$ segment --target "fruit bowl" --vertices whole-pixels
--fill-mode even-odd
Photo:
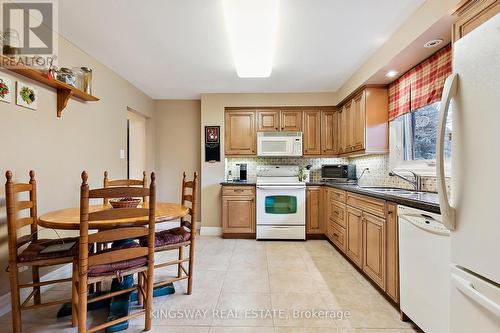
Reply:
[[[127,198],[124,198],[120,199],[110,200],[109,202],[113,209],[114,208],[136,208],[139,204],[141,201],[141,199]]]

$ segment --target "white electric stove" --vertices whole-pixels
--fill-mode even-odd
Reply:
[[[257,166],[257,177],[256,214],[257,220],[256,235],[257,239],[280,239],[305,240],[306,234],[305,217],[306,193],[306,184],[298,180],[299,166]]]

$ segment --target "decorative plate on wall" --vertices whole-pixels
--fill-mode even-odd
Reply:
[[[22,82],[18,81],[16,83],[17,90],[16,97],[16,104],[20,106],[35,110],[37,109],[37,100],[38,98],[37,91],[34,87]]]
[[[12,99],[12,85],[10,80],[6,77],[0,77],[0,101],[3,102],[10,103]]]

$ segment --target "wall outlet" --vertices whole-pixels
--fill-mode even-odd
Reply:
[[[120,159],[124,159],[126,158],[126,154],[124,149],[120,149],[119,153]]]

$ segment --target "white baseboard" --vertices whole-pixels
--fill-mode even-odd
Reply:
[[[204,227],[202,226],[200,231],[200,235],[205,236],[221,236],[222,234],[222,228],[220,227]]]
[[[71,277],[72,271],[71,264],[67,264],[41,277],[41,281],[60,279]],[[0,296],[0,317],[7,313],[11,311],[11,296],[10,292]],[[28,288],[22,288],[21,291],[21,302],[31,293],[32,289]],[[54,285],[41,286],[41,292],[48,290],[54,286]]]

